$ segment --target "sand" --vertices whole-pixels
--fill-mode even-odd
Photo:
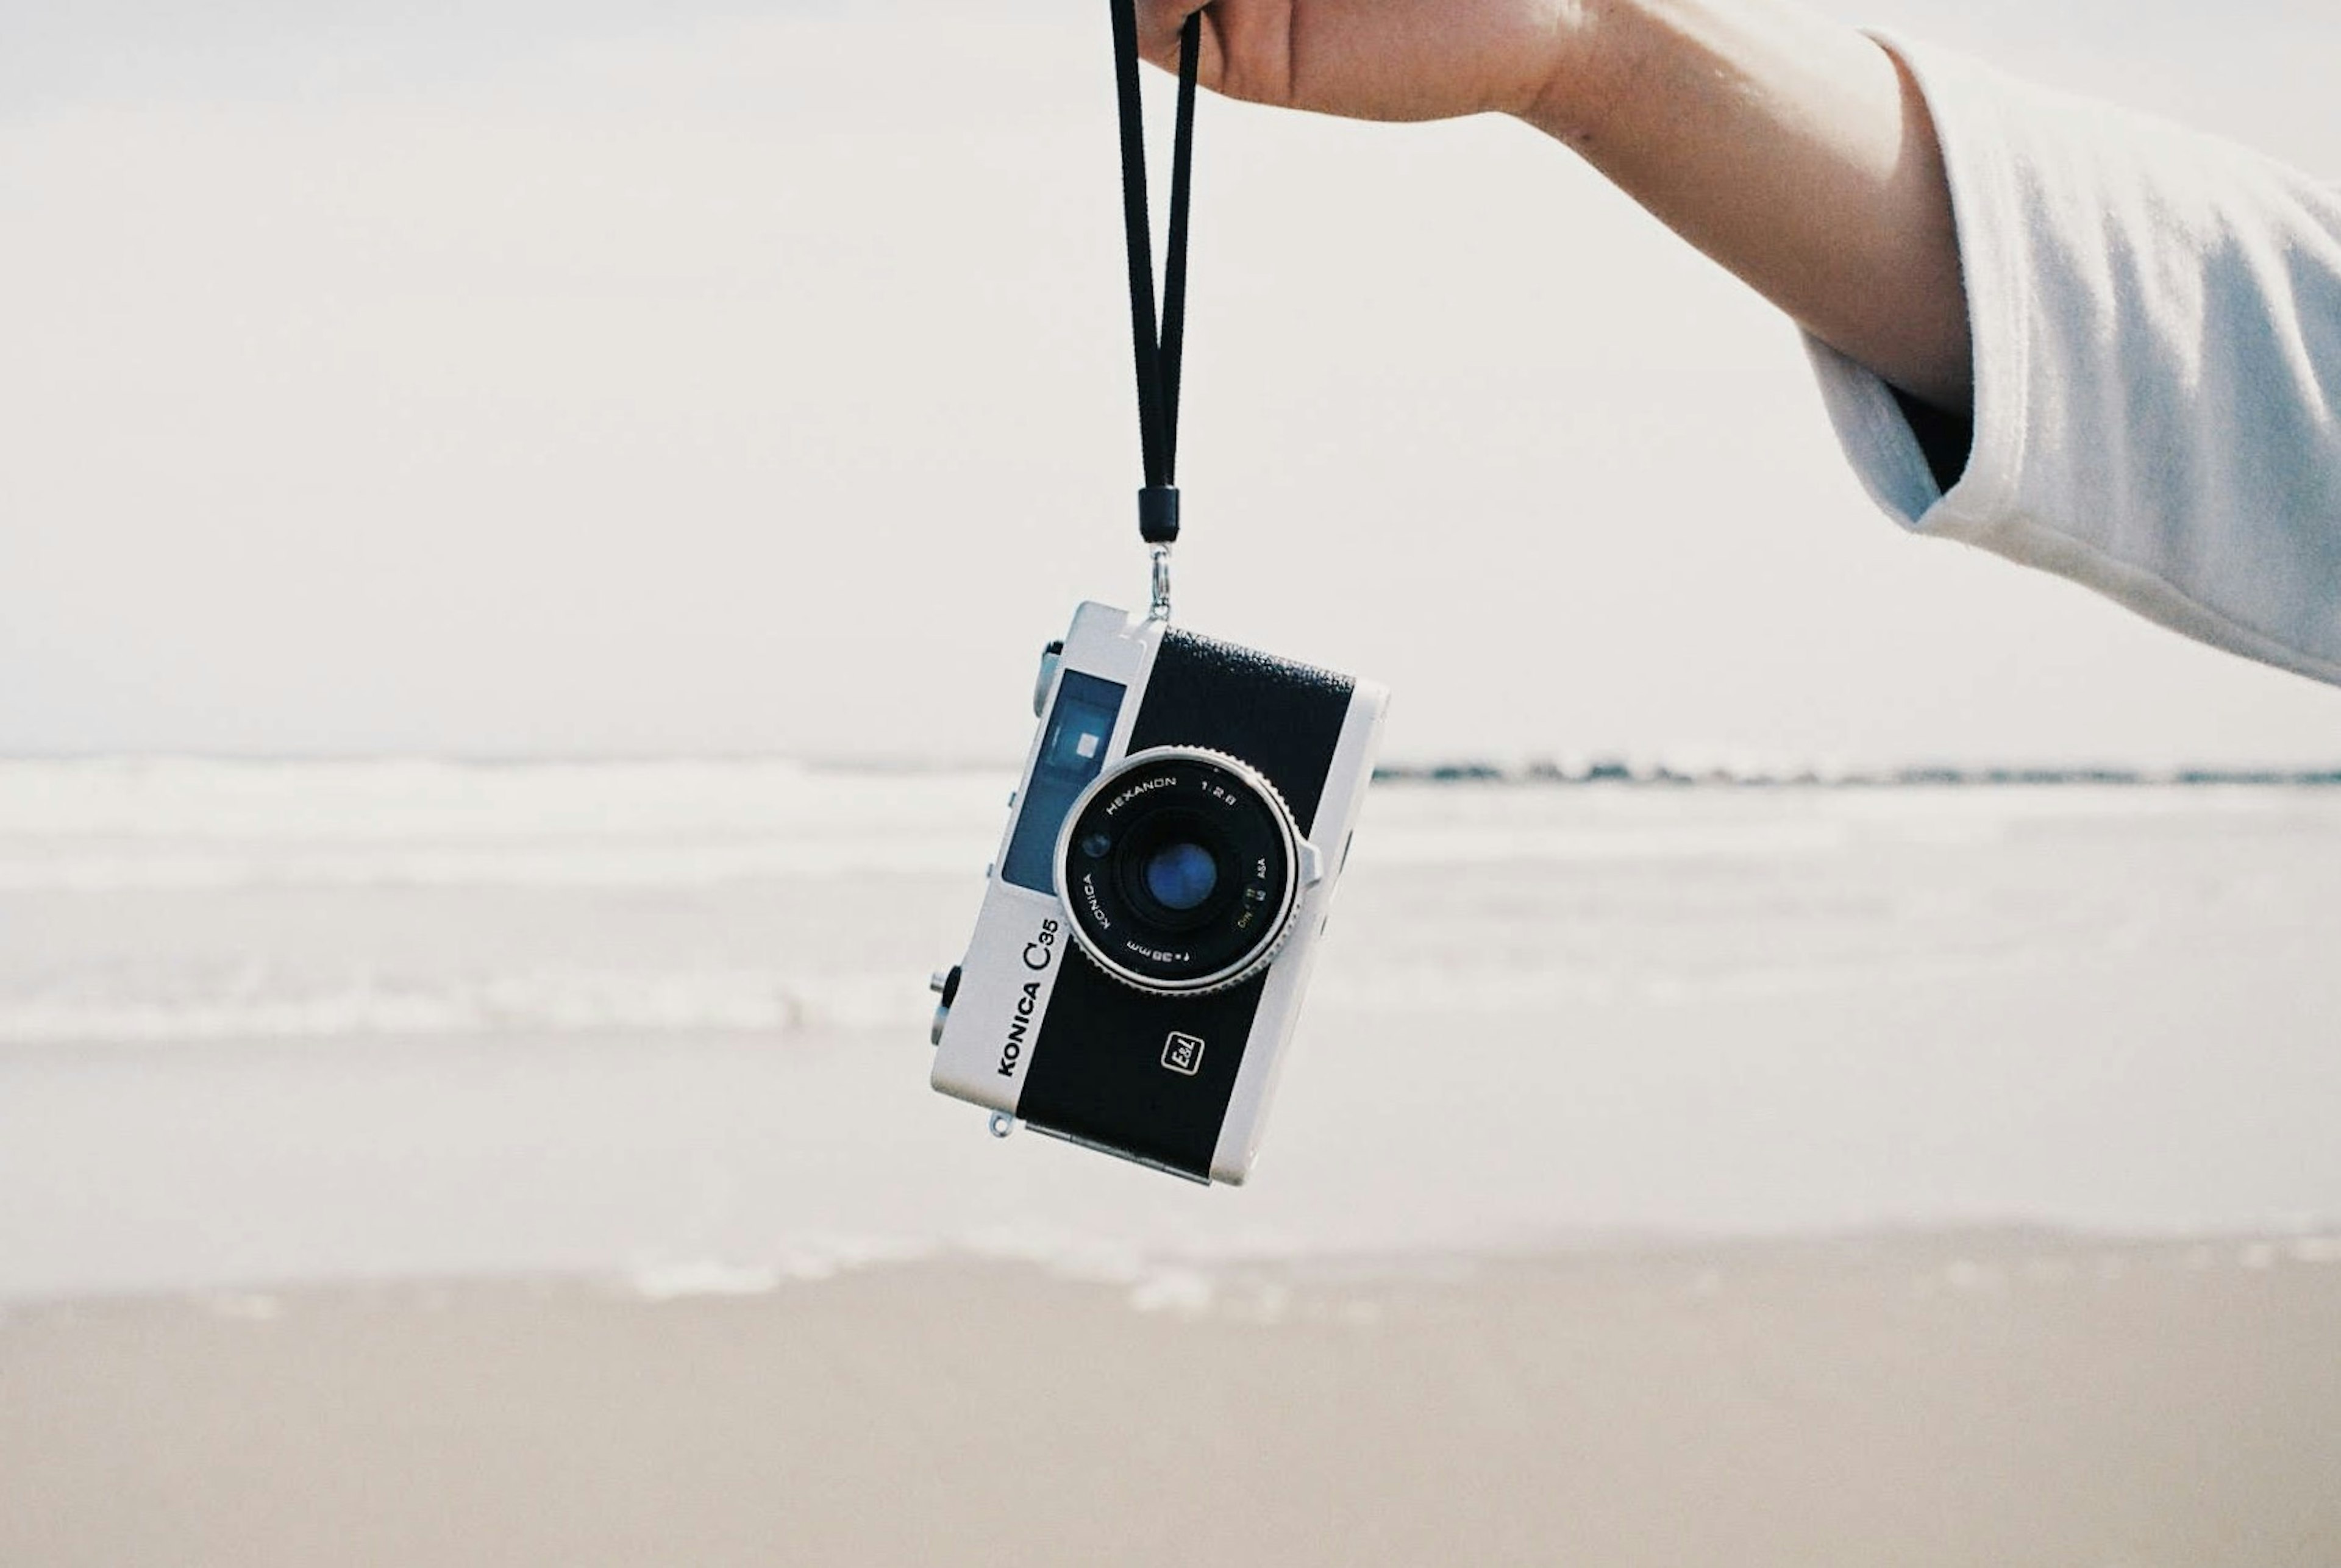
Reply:
[[[742,1294],[660,1300],[593,1281],[474,1283],[15,1306],[0,1322],[0,1563],[38,1565],[908,1564],[1848,1563],[2328,1568],[2341,1559],[2341,1248],[2327,1241],[2110,1243],[2011,1233],[1653,1249],[1378,1267],[1320,1264],[1081,1281],[1020,1263],[951,1260],[884,1266]]]

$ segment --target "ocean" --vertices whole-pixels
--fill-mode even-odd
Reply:
[[[1008,771],[862,772],[769,761],[527,764],[91,760],[0,762],[0,1300],[545,1273],[620,1276],[648,1293],[745,1289],[879,1260],[971,1253],[1131,1277],[1229,1259],[1437,1257],[1675,1237],[1783,1236],[1977,1225],[2057,1227],[2129,1236],[2320,1236],[2341,1218],[2341,788],[2096,783],[1826,786],[1401,780],[1373,791],[1253,1184],[1206,1192],[1028,1134],[993,1141],[980,1113],[928,1090],[928,974],[957,960],[1005,814]]]

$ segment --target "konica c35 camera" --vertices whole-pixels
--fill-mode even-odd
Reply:
[[[1371,774],[1388,694],[1380,686],[1215,640],[1094,603],[1081,605],[1066,639],[1046,650],[1033,701],[1041,719],[964,963],[937,977],[935,1089],[991,1110],[995,1134],[1022,1123],[1042,1132],[1198,1182],[1242,1183],[1248,1175],[1339,874]]]

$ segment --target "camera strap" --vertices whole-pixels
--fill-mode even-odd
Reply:
[[[1200,11],[1189,15],[1182,28],[1163,285],[1158,324],[1141,90],[1136,0],[1111,0],[1116,57],[1123,199],[1144,487],[1139,496],[1140,531],[1152,555],[1151,616],[1166,621],[1170,614],[1169,554],[1180,532],[1179,494],[1175,482],[1180,384],[1183,337],[1193,125],[1201,30]]]

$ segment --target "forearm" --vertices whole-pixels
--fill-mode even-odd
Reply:
[[[1522,116],[1572,147],[1648,210],[1787,312],[1809,332],[1907,392],[1948,409],[1965,410],[1973,387],[1967,312],[1948,187],[1932,124],[1917,87],[1893,56],[1865,36],[1780,0],[1590,0],[1550,85]]]

